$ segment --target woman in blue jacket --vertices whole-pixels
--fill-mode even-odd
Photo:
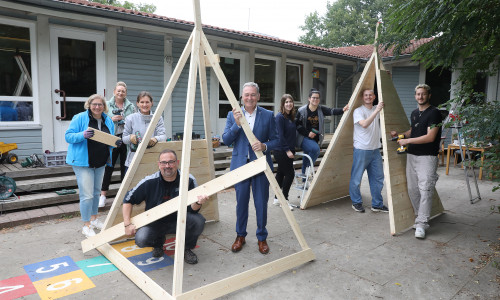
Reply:
[[[93,228],[102,229],[103,223],[97,219],[98,206],[101,187],[106,164],[110,166],[112,147],[90,139],[94,134],[94,130],[99,130],[112,135],[114,134],[114,125],[112,120],[106,114],[108,109],[105,99],[100,95],[94,94],[88,98],[84,105],[85,111],[74,116],[65,134],[65,140],[69,143],[66,161],[66,163],[72,166],[75,173],[79,189],[80,207],[80,212],[84,225],[81,232],[88,237],[96,235]],[[117,140],[117,147],[122,144],[121,140]]]

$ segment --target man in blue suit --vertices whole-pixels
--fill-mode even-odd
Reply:
[[[243,114],[235,109],[228,113],[225,129],[222,137],[223,141],[227,145],[234,144],[230,169],[233,170],[247,163],[256,159],[255,151],[262,151],[266,156],[268,164],[272,167],[271,150],[273,150],[279,145],[279,139],[277,131],[273,112],[257,106],[260,97],[258,84],[251,82],[243,84],[242,99],[244,105],[242,108],[245,119],[240,119]],[[267,254],[269,250],[266,240],[268,233],[266,229],[267,217],[267,204],[269,196],[269,183],[264,172],[243,181],[235,185],[237,202],[236,211],[237,216],[236,227],[237,238],[232,246],[232,251],[236,252],[240,251],[245,243],[245,238],[247,234],[248,209],[250,196],[250,187],[252,188],[257,222],[257,235],[259,251],[263,254]],[[251,145],[242,128],[241,123],[246,120],[258,141]]]

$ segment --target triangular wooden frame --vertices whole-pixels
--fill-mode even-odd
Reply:
[[[124,235],[123,222],[110,227],[118,213],[123,199],[139,163],[145,152],[147,143],[141,143],[138,148],[105,222],[105,229],[95,236],[81,242],[83,253],[96,248],[152,299],[192,299],[197,298],[212,299],[240,289],[315,259],[314,254],[307,244],[293,215],[288,208],[286,200],[262,152],[255,153],[258,159],[194,189],[188,192],[188,180],[189,172],[181,172],[179,196],[161,205],[133,217],[132,221],[138,228],[176,211],[178,215],[175,250],[172,294],[168,293],[108,244],[112,241]],[[182,288],[184,257],[185,225],[187,206],[197,200],[196,195],[212,195],[241,181],[262,172],[265,173],[271,187],[282,205],[282,209],[301,247],[301,251],[247,271],[184,293]],[[189,170],[190,166],[194,104],[198,69],[200,76],[200,84],[202,95],[203,112],[205,123],[206,137],[210,137],[210,132],[207,128],[209,118],[208,107],[208,94],[204,53],[224,90],[233,108],[241,110],[238,103],[202,29],[199,0],[193,0],[195,19],[195,27],[158,105],[157,109],[144,136],[144,140],[149,140],[160,117],[165,108],[189,55],[191,55],[182,153],[180,170]],[[256,139],[247,122],[242,122],[242,127],[251,145]]]
[[[380,114],[380,125],[381,123],[384,166],[385,184],[387,191],[388,204],[390,220],[390,231],[393,235],[411,228],[415,218],[414,211],[408,195],[406,176],[406,155],[398,155],[395,150],[398,144],[391,141],[390,131],[395,130],[399,132],[406,131],[410,126],[402,105],[389,74],[385,70],[377,52],[378,46],[375,44],[373,52],[363,71],[349,102],[350,109],[344,113],[311,184],[301,204],[301,208],[305,209],[325,202],[349,196],[349,184],[353,155],[353,113],[356,108],[362,105],[362,92],[367,89],[374,89],[375,79],[377,83],[378,99],[386,104]],[[444,209],[437,192],[435,190],[431,214],[432,218],[442,213]]]

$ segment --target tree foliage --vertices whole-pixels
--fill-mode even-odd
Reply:
[[[332,3],[327,2],[327,11],[323,17],[316,11],[310,14],[306,17],[304,25],[300,27],[306,34],[299,37],[299,41],[303,43],[329,48],[369,44],[373,43],[376,23],[385,16],[390,3],[386,0],[338,0]]]
[[[451,113],[455,117],[448,125],[463,126],[464,136],[482,145],[492,143],[492,147],[486,152],[487,162],[496,181],[500,181],[500,99],[486,99],[485,95],[478,95],[473,88],[478,76],[498,74],[499,68],[500,42],[500,6],[497,0],[391,0],[391,7],[384,22],[383,32],[380,36],[379,42],[389,47],[394,46],[396,54],[406,49],[412,40],[433,37],[431,41],[421,46],[413,52],[412,59],[424,63],[426,68],[434,69],[440,67],[453,69],[458,72],[456,98],[450,100],[447,104],[448,109],[456,106]],[[493,189],[499,189],[500,184]]]
[[[137,4],[127,1],[122,2],[118,0],[89,0],[90,2],[94,2],[113,6],[140,11],[148,13],[154,13],[156,10],[156,6],[153,4],[145,4],[143,3]]]

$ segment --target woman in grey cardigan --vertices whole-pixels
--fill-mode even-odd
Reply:
[[[127,168],[129,167],[141,138],[143,138],[150,123],[153,115],[151,110],[153,106],[153,100],[151,94],[145,91],[141,91],[137,97],[137,104],[138,112],[130,115],[125,119],[125,126],[123,134],[123,143],[130,145],[125,164]],[[166,140],[166,132],[162,118],[161,116],[155,128],[153,135],[148,142],[148,148],[153,147],[158,142],[162,142]]]
[[[320,91],[311,88],[308,99],[309,103],[299,108],[297,112],[296,122],[297,132],[297,141],[296,145],[302,149],[304,153],[310,156],[314,164],[320,153],[320,146],[323,140],[325,130],[324,127],[324,116],[337,115],[342,115],[345,111],[349,109],[349,105],[346,105],[343,109],[337,108],[330,108],[320,105]],[[305,157],[303,157],[302,172],[304,174],[306,169],[309,165],[309,160]]]

